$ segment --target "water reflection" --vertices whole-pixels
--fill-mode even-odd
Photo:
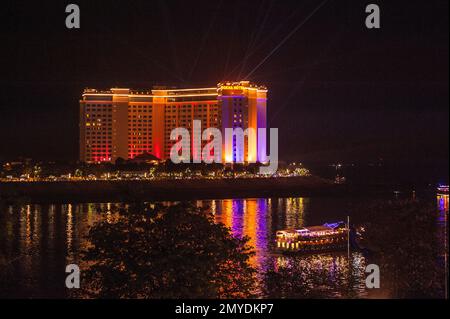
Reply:
[[[62,297],[67,294],[63,284],[65,277],[65,265],[72,263],[78,263],[80,249],[86,245],[86,236],[91,225],[100,220],[111,217],[111,204],[65,204],[61,205],[16,205],[8,206],[0,212],[0,297],[24,297],[35,298]]]
[[[438,234],[439,240],[442,244],[441,249],[443,252],[443,261],[445,269],[445,299],[448,299],[448,274],[449,270],[448,257],[449,248],[448,243],[448,227],[449,199],[449,194],[437,194],[437,205],[439,212],[439,218],[438,222],[441,227],[439,227]]]
[[[346,253],[329,253],[312,255],[296,256],[277,256],[275,260],[275,265],[274,269],[278,272],[288,271],[287,280],[293,282],[299,282],[305,287],[301,290],[307,290],[311,292],[303,296],[336,297],[336,298],[349,297],[368,297],[368,292],[365,286],[365,273],[366,261],[363,255],[354,251],[351,255],[350,265]]]
[[[268,211],[267,199],[234,199],[232,200],[208,201],[203,201],[202,204],[210,206],[212,211],[215,215],[216,221],[222,223],[231,229],[234,235],[239,237],[248,236],[250,239],[249,245],[256,248],[256,254],[251,260],[252,266],[260,266],[265,264],[265,257],[264,253],[268,244],[270,228],[270,220],[264,212]]]
[[[257,199],[231,199],[223,200],[203,201],[199,203],[209,206],[215,216],[215,220],[229,227],[234,235],[240,237],[246,236],[250,238],[249,244],[254,248],[256,254],[251,260],[252,265],[258,268],[260,276],[258,280],[262,281],[264,273],[271,269],[277,270],[281,267],[292,268],[294,263],[298,263],[302,269],[308,269],[310,274],[313,270],[324,271],[336,290],[334,295],[338,295],[339,288],[337,284],[347,284],[342,278],[347,278],[351,268],[354,281],[354,293],[359,296],[363,296],[365,289],[363,278],[365,266],[365,261],[363,255],[355,253],[351,255],[351,266],[349,269],[347,253],[329,253],[297,257],[288,257],[280,255],[274,252],[275,232],[280,229],[289,228],[299,228],[305,225],[305,220],[315,207],[310,205],[312,200],[308,198],[259,198]],[[321,214],[309,220],[319,221],[318,224],[334,220],[327,220],[327,215],[314,210],[314,214]],[[337,214],[334,218],[342,219],[346,210],[341,207],[341,214]]]
[[[215,216],[216,221],[222,223],[232,230],[233,235],[240,237],[247,236],[250,238],[249,244],[255,248],[256,255],[251,260],[252,264],[264,271],[267,265],[268,253],[272,244],[275,231],[280,228],[292,228],[302,226],[304,222],[305,204],[309,200],[302,198],[273,199],[263,198],[257,199],[233,199],[206,201],[201,201],[201,203],[210,207]]]
[[[33,297],[37,298],[64,297],[67,293],[63,286],[65,275],[65,266],[70,263],[79,263],[79,251],[86,245],[86,236],[90,227],[100,220],[113,221],[118,207],[127,207],[123,204],[91,204],[40,205],[20,205],[3,207],[0,213],[0,297]],[[215,215],[215,220],[228,226],[234,235],[239,237],[248,236],[256,254],[251,260],[252,265],[258,268],[260,281],[266,270],[298,266],[311,272],[324,272],[330,288],[335,295],[339,296],[339,285],[347,285],[351,282],[355,296],[366,297],[363,278],[366,260],[360,253],[353,253],[349,261],[346,253],[333,253],[294,257],[285,257],[274,252],[275,232],[280,229],[289,228],[297,228],[307,225],[314,225],[341,220],[348,214],[349,200],[344,198],[252,198],[244,199],[208,200],[196,202],[200,206],[208,206]],[[438,195],[436,204],[441,212],[442,221],[446,220],[448,209],[448,195]],[[362,216],[352,216],[354,221]]]
[[[448,214],[449,208],[449,195],[447,194],[438,194],[437,197],[437,206],[440,212],[447,212]]]

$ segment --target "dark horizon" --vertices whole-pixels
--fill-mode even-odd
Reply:
[[[76,1],[81,10],[81,30],[65,29],[65,3],[21,3],[7,0],[0,14],[3,77],[0,91],[0,161],[28,157],[38,160],[76,160],[78,156],[78,102],[84,87],[107,88],[116,86],[136,88],[150,88],[154,85],[178,86],[213,85],[222,80],[240,80],[250,73],[249,80],[269,87],[268,127],[279,127],[280,160],[328,161],[383,161],[432,163],[448,163],[448,1],[431,1],[426,4],[408,1],[375,1],[381,8],[381,30],[369,30],[364,27],[366,1],[328,1],[291,36],[287,37],[322,1],[197,1],[188,5],[185,1],[116,1],[105,4],[98,1]]]

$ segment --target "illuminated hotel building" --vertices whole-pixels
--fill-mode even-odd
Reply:
[[[93,89],[85,89],[80,102],[80,160],[86,162],[114,162],[117,158],[132,159],[138,155],[147,152],[163,160],[170,158],[170,150],[175,141],[169,140],[172,129],[179,127],[188,128],[192,139],[193,120],[201,120],[201,131],[211,127],[220,129],[225,138],[224,129],[240,127],[245,130],[248,126],[255,130],[266,127],[267,88],[253,85],[246,81],[219,83],[217,87],[184,89],[171,89],[155,87],[151,90],[136,90],[125,88],[114,88],[104,91]],[[241,145],[236,145],[235,138],[232,146],[227,147],[223,145],[223,154],[225,162],[238,161],[264,161],[266,153],[266,145],[258,145],[257,138],[253,141],[246,138],[243,147],[244,153],[238,151]],[[192,145],[191,155],[201,154],[201,150]],[[202,141],[201,148],[208,142]],[[202,132],[198,132],[200,137]]]

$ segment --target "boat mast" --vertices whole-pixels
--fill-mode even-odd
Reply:
[[[350,218],[348,214],[347,219],[347,246],[348,260],[350,264]]]

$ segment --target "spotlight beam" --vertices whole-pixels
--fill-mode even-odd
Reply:
[[[286,37],[282,39],[278,45],[273,48],[265,58],[254,67],[244,79],[246,80],[263,64],[291,37],[322,7],[328,0],[325,0],[322,2],[302,21],[290,32],[286,36]]]

